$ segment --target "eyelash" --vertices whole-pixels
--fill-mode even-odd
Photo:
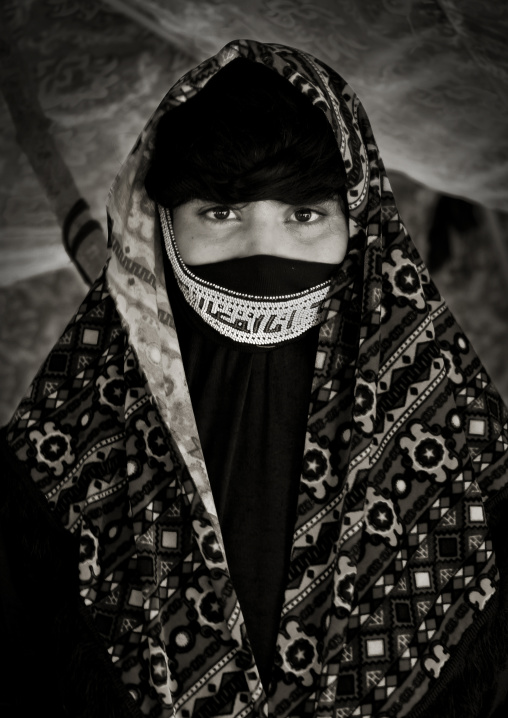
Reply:
[[[208,217],[209,213],[217,212],[221,212],[227,211],[231,212],[233,211],[230,207],[224,206],[215,206],[202,211],[200,214],[205,219],[214,223],[221,223],[221,221],[227,221],[225,220],[218,220],[217,218],[213,218],[209,216]]]
[[[321,212],[318,211],[309,207],[301,207],[299,208],[292,213],[295,214],[299,212],[310,212],[311,214],[315,214],[319,217],[321,217],[325,216],[325,213]],[[318,221],[320,220],[316,219],[313,219],[315,220],[311,220],[304,222],[295,222],[298,224],[313,224]]]

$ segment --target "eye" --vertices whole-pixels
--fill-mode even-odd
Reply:
[[[224,221],[230,219],[232,214],[232,210],[225,206],[217,206],[209,209],[204,213],[208,220],[209,219],[219,221]]]
[[[303,207],[296,210],[293,214],[295,220],[299,223],[312,223],[316,221],[324,215],[316,211],[306,207]]]

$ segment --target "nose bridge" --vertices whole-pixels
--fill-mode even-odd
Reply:
[[[244,226],[243,231],[242,254],[245,256],[250,256],[258,254],[277,254],[277,238],[278,232],[281,231],[280,223],[276,221],[275,213],[270,212],[253,212]]]

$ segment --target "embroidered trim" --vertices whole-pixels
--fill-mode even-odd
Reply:
[[[328,294],[332,279],[298,293],[276,296],[263,296],[251,295],[230,290],[202,279],[194,274],[183,261],[176,243],[169,209],[158,206],[166,250],[178,284],[185,298],[192,308],[214,329],[235,341],[262,346],[275,344],[295,338],[319,323],[323,320],[323,302]]]

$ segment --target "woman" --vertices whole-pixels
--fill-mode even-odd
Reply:
[[[506,691],[506,542],[501,529],[506,503],[506,411],[476,356],[431,282],[401,222],[368,120],[356,95],[336,73],[305,53],[276,45],[237,40],[181,79],[162,101],[116,179],[109,198],[111,261],[44,365],[5,433],[8,474],[3,524],[11,574],[6,595],[21,616],[6,626],[15,652],[21,631],[50,653],[39,676],[38,700],[53,707],[53,715],[218,716],[489,716],[501,709]]]

